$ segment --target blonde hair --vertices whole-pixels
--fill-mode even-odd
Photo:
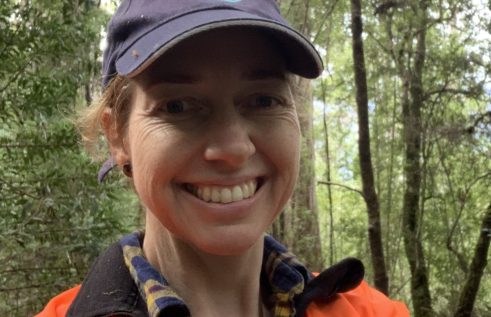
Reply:
[[[82,142],[94,160],[99,160],[106,159],[108,156],[104,149],[107,143],[102,124],[102,118],[107,109],[111,109],[110,113],[109,124],[113,126],[120,135],[125,135],[127,131],[133,93],[133,84],[131,80],[118,74],[110,83],[100,98],[95,100],[90,106],[78,112],[78,117],[75,122],[76,127],[81,135]]]

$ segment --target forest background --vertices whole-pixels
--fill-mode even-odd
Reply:
[[[406,302],[413,316],[491,316],[491,269],[488,265],[491,228],[491,3],[483,0],[401,0],[395,1],[277,0],[286,19],[312,41],[323,55],[326,71],[315,81],[297,80],[303,98],[299,104],[303,142],[300,180],[290,202],[269,231],[313,270],[321,270],[347,257],[357,257],[365,263],[367,282],[396,300]],[[0,264],[0,316],[31,316],[40,311],[52,296],[80,283],[94,259],[111,243],[142,225],[142,209],[121,172],[112,172],[103,184],[97,183],[98,163],[92,164],[72,123],[75,113],[100,95],[101,61],[106,25],[118,1],[70,0],[0,0]]]

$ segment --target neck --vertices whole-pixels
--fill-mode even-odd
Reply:
[[[216,255],[204,252],[176,237],[160,224],[151,212],[147,212],[146,233],[143,246],[143,251],[150,264],[160,271],[178,295],[182,297],[188,306],[193,317],[214,316],[262,316],[263,308],[260,293],[260,276],[264,243],[262,237],[248,250],[242,254],[230,256]]]

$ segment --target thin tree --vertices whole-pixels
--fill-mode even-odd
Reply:
[[[321,271],[324,267],[324,260],[322,256],[322,246],[320,235],[317,205],[315,174],[315,141],[313,131],[313,92],[311,80],[303,78],[297,78],[296,83],[300,95],[296,106],[299,117],[300,128],[302,137],[302,143],[300,169],[298,181],[289,203],[282,214],[273,225],[273,232],[277,238],[299,257],[310,270]],[[291,10],[293,7],[297,8],[294,4],[277,1],[282,7],[283,14],[290,24],[294,25],[307,39],[312,37],[310,25],[310,0],[306,0],[295,10]]]
[[[427,5],[426,0],[419,0],[414,10],[419,21],[419,26],[416,36],[416,47],[414,57],[414,64],[411,70],[404,72],[403,83],[405,88],[409,87],[410,101],[403,97],[403,132],[406,149],[404,170],[405,182],[405,191],[403,201],[403,235],[406,255],[410,266],[411,276],[411,290],[415,317],[426,317],[433,316],[431,300],[431,295],[429,289],[428,272],[425,261],[422,244],[418,232],[419,221],[418,217],[421,185],[421,163],[422,113],[424,105],[423,72],[426,54]]]
[[[482,276],[483,276],[483,271],[487,264],[487,257],[491,239],[491,203],[488,207],[483,219],[479,238],[475,248],[474,254],[466,282],[460,296],[459,302],[454,317],[470,317],[472,312]]]
[[[353,47],[353,61],[355,78],[357,110],[358,116],[358,146],[360,166],[362,182],[362,192],[367,206],[368,218],[368,230],[375,287],[384,294],[388,295],[388,279],[385,262],[383,249],[379,205],[377,194],[375,190],[374,177],[371,155],[370,142],[368,105],[367,83],[362,36],[363,29],[361,6],[360,0],[351,0],[351,9],[352,23],[351,23]]]

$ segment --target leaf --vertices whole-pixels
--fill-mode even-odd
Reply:
[[[44,205],[47,207],[53,207],[54,205],[55,204],[53,199],[51,198],[47,198],[45,199],[44,200]]]

